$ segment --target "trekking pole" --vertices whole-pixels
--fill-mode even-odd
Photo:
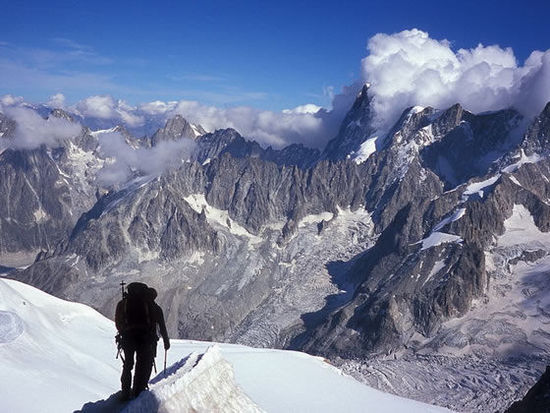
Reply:
[[[157,371],[155,359],[153,357],[153,365],[155,376],[157,373]]]
[[[127,284],[123,281],[122,280],[120,284],[121,286],[121,291],[122,297],[124,300],[124,286]]]
[[[165,377],[166,375],[166,365],[167,353],[167,349],[165,349],[164,367],[163,373]]]

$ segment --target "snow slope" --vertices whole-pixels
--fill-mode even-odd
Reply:
[[[79,304],[67,302],[48,295],[39,290],[19,282],[0,279],[0,357],[2,364],[0,371],[0,412],[69,412],[82,405],[84,401],[96,399],[98,395],[111,393],[118,385],[119,365],[114,359],[115,351],[113,340],[114,324],[89,307]]]
[[[207,350],[213,343],[175,340],[168,354],[168,373],[166,378],[162,373],[151,383],[151,390],[127,405],[127,411],[151,411],[151,406],[160,411],[185,411],[184,406],[206,412],[214,406],[225,406],[222,411],[315,412],[361,412],[370,410],[380,412],[437,412],[446,410],[378,391],[361,384],[321,359],[297,352],[266,349],[256,349],[239,345],[221,344]],[[0,411],[13,412],[70,412],[84,407],[83,411],[110,411],[108,400],[115,401],[110,395],[119,389],[120,361],[115,359],[114,324],[87,306],[57,299],[29,286],[13,280],[0,279],[0,356],[2,363],[0,374]],[[163,360],[158,356],[156,365],[161,367]]]

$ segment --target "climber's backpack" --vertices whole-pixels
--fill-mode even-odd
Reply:
[[[140,334],[148,333],[152,331],[153,324],[152,319],[149,289],[147,285],[139,282],[133,282],[128,285],[126,297],[122,300],[121,317],[121,322],[123,326],[123,333]]]

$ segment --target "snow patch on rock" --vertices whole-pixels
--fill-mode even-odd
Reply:
[[[434,227],[434,231],[438,231],[445,227],[446,225],[450,223],[458,220],[463,217],[466,211],[466,208],[460,208],[452,213],[451,215],[445,218],[439,223]]]
[[[357,164],[360,164],[366,161],[372,154],[376,152],[376,143],[378,139],[378,136],[370,137],[361,144],[356,154],[354,159]]]
[[[536,163],[540,161],[542,159],[540,155],[535,153],[529,156],[525,154],[524,150],[522,149],[519,156],[519,160],[516,162],[502,169],[502,171],[507,173],[511,173],[515,171],[521,166],[524,164],[529,163]]]
[[[298,225],[301,229],[302,228],[310,224],[317,224],[324,220],[325,221],[330,221],[334,216],[334,214],[330,212],[323,212],[319,214],[311,214],[306,216],[300,220]]]
[[[450,243],[455,242],[460,243],[463,241],[461,237],[453,234],[449,234],[435,231],[433,232],[426,238],[421,241],[422,245],[421,250],[425,250],[445,243]]]
[[[184,199],[195,212],[200,213],[204,211],[208,223],[214,227],[221,227],[233,234],[239,236],[249,237],[251,241],[261,242],[261,238],[253,235],[238,223],[230,218],[228,211],[218,209],[209,205],[206,200],[204,194],[197,194],[187,195]]]
[[[491,186],[497,182],[501,175],[498,174],[486,180],[468,185],[462,195],[462,201],[466,201],[471,195],[477,194],[481,198],[483,198],[485,193],[485,189]]]

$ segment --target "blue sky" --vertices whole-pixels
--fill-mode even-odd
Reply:
[[[46,101],[51,94],[62,92],[70,104],[90,95],[109,94],[133,104],[154,100],[197,100],[204,104],[226,107],[246,105],[264,109],[278,110],[308,103],[329,106],[331,87],[336,91],[360,77],[360,61],[366,54],[367,40],[377,32],[392,33],[415,27],[428,32],[433,39],[448,39],[454,49],[475,47],[479,43],[511,47],[521,64],[534,49],[547,50],[550,46],[550,27],[547,22],[550,11],[550,2],[474,1],[449,2],[439,1],[399,1],[389,2],[279,1],[275,3],[233,1],[125,2],[112,0],[89,2],[77,1],[3,2],[0,18],[0,94],[19,95],[30,101]]]

